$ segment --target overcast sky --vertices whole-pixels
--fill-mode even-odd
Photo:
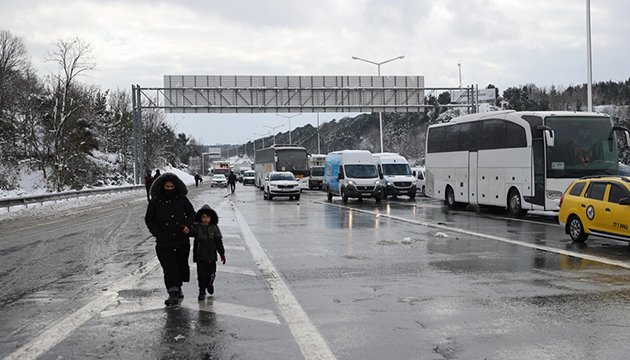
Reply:
[[[23,39],[40,76],[48,75],[54,68],[43,60],[52,43],[59,39],[79,37],[92,44],[97,61],[97,70],[82,81],[98,84],[103,90],[120,88],[130,90],[132,83],[147,87],[162,87],[163,75],[377,75],[377,66],[350,59],[354,56],[379,62],[401,55],[406,57],[381,66],[381,75],[423,75],[427,87],[459,86],[458,64],[461,60],[462,85],[478,84],[481,89],[492,83],[502,91],[508,87],[533,83],[539,86],[566,86],[587,82],[586,37],[586,0],[401,0],[237,1],[192,0],[188,1],[111,1],[0,0],[0,29],[6,29]],[[630,47],[630,0],[591,0],[593,81],[622,81],[629,79]],[[288,131],[288,121],[273,114],[259,115],[186,115],[168,116],[177,126],[177,132],[185,132],[206,143],[242,143],[270,130],[262,125],[281,126],[275,131]],[[308,113],[291,119],[292,128],[316,122],[316,114]],[[321,122],[345,116],[341,114],[320,114]]]

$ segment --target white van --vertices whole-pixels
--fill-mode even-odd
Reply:
[[[403,195],[407,196],[411,199],[415,199],[416,195],[416,180],[406,159],[398,154],[394,153],[377,153],[372,155],[377,168],[383,191],[383,198],[387,198],[387,196],[398,196]]]
[[[423,196],[426,196],[426,175],[425,168],[423,167],[418,167],[416,168],[411,168],[412,172],[414,175],[416,179],[416,185],[417,193],[418,193]]]
[[[356,198],[360,200],[364,198],[374,198],[376,202],[380,202],[383,196],[382,188],[376,167],[372,155],[369,151],[359,150],[346,150],[342,151],[334,152],[328,154],[326,159],[323,186],[323,191],[327,192],[328,200],[331,201],[334,196],[341,196],[344,203],[350,198]]]

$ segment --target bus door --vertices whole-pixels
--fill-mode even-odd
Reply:
[[[468,178],[469,184],[468,188],[469,194],[469,203],[474,205],[478,204],[477,198],[478,186],[478,155],[477,151],[470,151],[469,154],[469,165],[468,167],[469,171]]]

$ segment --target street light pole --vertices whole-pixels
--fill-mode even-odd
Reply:
[[[278,114],[275,115],[280,116],[288,119],[289,121],[289,144],[292,144],[291,135],[291,118],[302,115],[300,114],[298,114],[289,116]]]
[[[253,146],[253,150],[254,158],[255,160],[255,154],[256,156],[255,150],[256,152],[255,145],[255,139],[248,138],[246,139],[252,141]],[[247,147],[246,149],[246,155],[247,153]]]
[[[318,154],[321,154],[320,141],[320,130],[319,117],[319,113],[317,113],[317,131],[318,149]]]
[[[363,61],[374,65],[377,65],[378,69],[378,76],[381,76],[380,67],[382,65],[389,62],[400,59],[404,59],[404,55],[402,55],[385,61],[379,62],[375,62],[357,57],[353,56],[352,59],[355,60]],[[379,116],[380,136],[380,144],[381,154],[384,150],[383,149],[383,135],[382,116],[382,112],[379,112]]]
[[[265,127],[272,129],[274,140],[274,146],[276,143],[276,138],[275,140],[276,135],[275,133],[275,129],[283,126],[283,123],[282,125],[276,126],[274,127],[266,125],[262,125]]]
[[[590,0],[586,0],[587,14],[587,72],[587,76],[588,80],[587,87],[587,100],[588,112],[593,112],[592,103],[592,66],[591,31],[590,6]]]
[[[253,133],[262,137],[261,140],[262,138],[262,148],[265,148],[264,143],[264,137],[268,135],[269,134],[267,134]]]

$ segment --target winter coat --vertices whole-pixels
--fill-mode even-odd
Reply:
[[[191,231],[190,235],[195,237],[193,248],[193,262],[200,262],[217,261],[217,251],[222,258],[225,254],[225,252],[222,240],[222,235],[218,226],[218,217],[215,211],[211,209],[208,205],[204,205],[195,215],[195,222]],[[210,224],[204,225],[201,221],[201,214],[208,214],[211,218]]]
[[[186,196],[188,192],[186,185],[174,173],[165,173],[160,176],[155,178],[150,190],[151,196],[145,217],[145,222],[152,235],[156,237],[158,246],[163,247],[168,247],[189,244],[189,235],[183,233],[183,226],[191,228],[194,221],[195,212],[192,205]],[[164,184],[170,180],[175,186],[175,191],[170,197],[163,191]]]
[[[145,187],[150,188],[151,188],[152,184],[154,180],[153,176],[149,175],[148,175],[146,176],[145,177]]]

